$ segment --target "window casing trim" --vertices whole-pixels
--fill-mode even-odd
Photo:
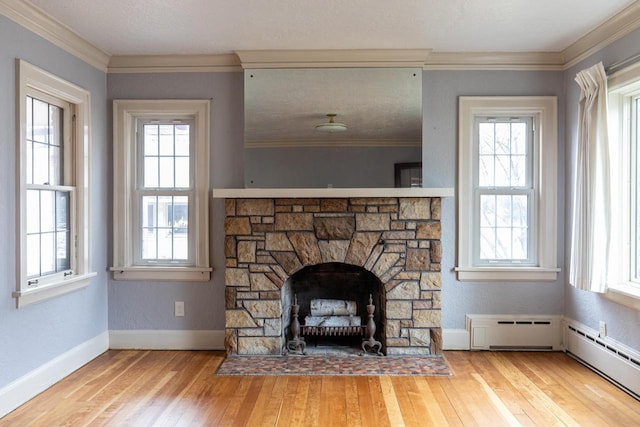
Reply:
[[[556,96],[478,97],[463,97],[459,97],[459,103],[458,204],[458,261],[455,269],[459,281],[556,281],[559,271],[557,267],[557,100]],[[490,267],[474,265],[474,220],[467,214],[473,210],[474,184],[474,128],[475,118],[481,116],[509,116],[533,116],[536,130],[534,143],[535,169],[533,176],[536,181],[535,202],[537,209],[537,219],[535,237],[537,242],[536,265],[513,266],[515,265]]]
[[[640,123],[634,123],[633,117],[638,117],[635,104],[635,99],[640,99],[640,64],[635,64],[612,75],[608,79],[609,97],[608,95],[609,111],[608,115],[609,140],[612,145],[610,154],[613,167],[611,181],[616,188],[611,191],[613,218],[611,256],[610,255],[608,290],[603,296],[612,301],[635,309],[640,310],[640,284],[634,281],[631,276],[632,237],[633,229],[631,214],[631,207],[634,188],[631,182],[633,169],[631,162],[633,150],[631,140],[639,141],[637,127]]]
[[[16,213],[16,290],[12,295],[16,300],[16,306],[20,308],[80,289],[88,286],[92,277],[96,276],[96,272],[91,272],[90,260],[89,205],[89,170],[91,125],[90,124],[90,92],[41,69],[23,60],[16,59],[16,131],[18,147],[16,151],[16,198],[18,206]],[[36,286],[29,286],[26,271],[26,160],[26,97],[34,92],[38,92],[64,101],[72,105],[74,110],[72,149],[73,166],[67,171],[73,181],[75,205],[70,214],[72,226],[71,245],[76,248],[71,251],[72,275],[56,274],[45,276],[43,281]]]
[[[114,158],[114,194],[113,203],[114,215],[113,264],[114,280],[165,280],[210,281],[209,246],[208,202],[209,182],[209,142],[210,100],[114,100],[113,106]],[[136,258],[134,252],[133,231],[134,221],[133,186],[136,181],[136,155],[135,128],[137,119],[169,119],[191,117],[195,119],[194,186],[194,235],[196,239],[194,247],[193,266],[164,264],[140,266],[133,263]]]

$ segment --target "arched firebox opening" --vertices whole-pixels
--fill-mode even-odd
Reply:
[[[385,331],[385,296],[384,285],[376,275],[360,266],[336,262],[311,265],[303,268],[295,273],[286,280],[282,288],[283,343],[292,339],[291,323],[292,319],[292,306],[296,301],[299,309],[298,320],[302,327],[320,323],[332,325],[338,320],[366,326],[369,320],[367,306],[371,302],[374,306],[373,318],[376,328],[373,338],[381,343],[381,352],[386,354]],[[357,353],[361,346],[367,328],[362,328],[363,334],[354,334],[336,332],[329,334],[302,334],[305,341],[307,354],[327,352],[348,354]],[[331,316],[334,304],[337,309],[336,314],[343,316],[342,320]],[[327,304],[318,314],[319,300]],[[311,305],[313,300],[316,311],[312,313]],[[350,308],[344,312],[342,306]]]

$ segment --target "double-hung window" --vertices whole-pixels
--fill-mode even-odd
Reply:
[[[609,291],[606,295],[613,300],[640,309],[640,68],[636,65],[620,71],[609,78],[609,115],[608,120],[611,168],[611,188],[606,190],[610,194],[612,205],[612,230],[608,271],[608,283]]]
[[[535,232],[536,218],[533,169],[534,153],[532,149],[534,133],[532,116],[522,117],[476,117],[474,127],[474,165],[478,170],[473,172],[474,188],[473,212],[479,214],[473,219],[480,221],[474,226],[475,232],[473,260],[475,265],[498,265],[502,266],[525,265],[535,265],[535,239],[531,236]]]
[[[88,198],[89,108],[89,92],[23,61],[17,60],[18,88],[18,123],[17,127],[19,160],[17,166],[18,200],[19,212],[17,219],[17,285],[15,294],[18,308],[87,286],[91,277],[96,276],[89,269]]]
[[[116,100],[114,104],[114,172],[114,278],[121,280],[184,280],[205,281],[210,279],[208,248],[208,163],[209,101],[189,100]]]
[[[557,273],[556,225],[557,123],[555,97],[461,97],[459,122],[458,265],[456,269],[459,280],[477,281],[498,280],[555,280]]]

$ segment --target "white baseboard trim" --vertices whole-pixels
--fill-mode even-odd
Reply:
[[[165,350],[224,350],[224,344],[225,330],[111,330],[109,333],[109,347],[112,349],[142,349]]]
[[[107,331],[73,348],[17,379],[0,389],[0,418],[12,411],[95,358],[109,349],[109,335]]]
[[[640,398],[640,353],[633,349],[609,337],[600,337],[598,331],[572,319],[564,317],[564,340],[566,352],[585,364],[593,370],[607,378],[637,398]]]
[[[470,350],[470,336],[469,332],[465,329],[442,329],[443,341],[443,350]]]

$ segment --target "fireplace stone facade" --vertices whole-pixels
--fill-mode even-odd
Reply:
[[[325,263],[343,263],[359,266],[373,273],[385,285],[384,332],[387,355],[425,355],[441,353],[441,204],[439,197],[387,197],[381,198],[357,197],[351,198],[234,198],[225,200],[225,254],[226,349],[241,355],[282,355],[285,342],[281,291],[286,280],[294,273],[307,266]]]

